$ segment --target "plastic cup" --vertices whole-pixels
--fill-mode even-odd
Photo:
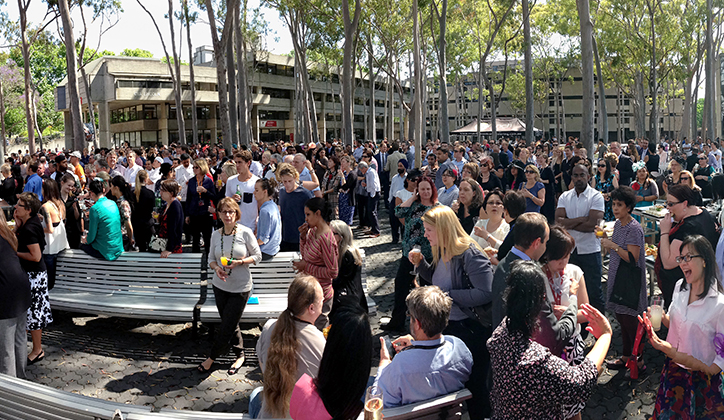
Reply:
[[[654,331],[659,331],[661,327],[661,323],[663,315],[663,300],[661,296],[655,296],[651,298],[650,313],[650,320]]]

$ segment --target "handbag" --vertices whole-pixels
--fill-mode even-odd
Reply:
[[[158,235],[153,235],[150,242],[149,241],[148,250],[155,252],[161,252],[165,251],[168,243],[168,239],[159,237]]]
[[[489,303],[473,307],[459,307],[469,318],[478,322],[484,327],[488,328],[492,328],[492,301]],[[470,289],[474,288],[467,272],[463,268],[463,279],[464,287]]]
[[[632,253],[628,250],[629,262],[621,259],[614,281],[614,285],[611,293],[610,302],[624,306],[634,310],[638,310],[640,291],[641,293],[641,268],[637,266]]]

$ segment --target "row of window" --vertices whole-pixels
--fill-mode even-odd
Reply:
[[[127,107],[114,110],[111,111],[111,124],[120,123],[145,119],[157,119],[156,105],[137,105],[135,106]]]

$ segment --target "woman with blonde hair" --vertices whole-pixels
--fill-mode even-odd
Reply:
[[[483,418],[490,417],[490,407],[485,383],[490,364],[486,343],[492,332],[489,316],[492,305],[492,286],[493,274],[490,262],[477,242],[470,237],[463,229],[454,212],[446,206],[436,206],[427,211],[422,218],[426,236],[432,248],[433,264],[428,263],[420,253],[410,252],[407,257],[414,266],[422,285],[434,284],[449,294],[453,301],[448,324],[443,333],[455,336],[461,339],[472,352],[474,362],[473,369],[466,387],[472,392],[473,397],[468,403],[468,408],[471,418]]]
[[[249,413],[252,418],[289,418],[289,406],[292,392],[297,381],[305,373],[312,377],[317,376],[326,341],[322,332],[312,325],[322,311],[323,293],[320,283],[311,275],[298,275],[288,289],[288,307],[280,314],[279,319],[267,321],[257,342],[256,349],[264,379],[264,386],[256,389],[251,394],[249,404]],[[263,398],[258,398],[260,393]]]
[[[203,236],[205,247],[205,251],[208,252],[213,224],[213,216],[209,211],[209,207],[216,195],[216,190],[213,179],[210,173],[207,161],[203,158],[199,158],[193,162],[193,167],[194,177],[188,180],[188,187],[187,198],[185,204],[185,222],[190,226],[192,241],[192,252],[196,253],[201,252],[200,240]]]
[[[153,228],[153,220],[152,215],[155,204],[155,196],[151,188],[146,187],[150,180],[148,172],[144,170],[140,170],[136,176],[134,194],[136,202],[134,208],[131,218],[136,245],[141,253],[148,251],[148,245],[151,239]]]
[[[526,212],[540,212],[541,207],[545,204],[546,198],[545,186],[541,181],[539,169],[534,164],[528,164],[524,169],[526,182],[520,184],[519,188],[518,188],[526,199]]]
[[[684,170],[680,172],[679,178],[680,184],[686,185],[690,187],[693,191],[695,197],[693,205],[698,206],[703,206],[703,196],[700,188],[695,182],[693,174],[689,170]]]
[[[334,294],[332,311],[329,316],[332,323],[334,323],[334,314],[338,312],[343,308],[351,305],[355,306],[359,305],[366,313],[368,310],[367,301],[362,287],[361,276],[363,262],[360,251],[353,243],[353,236],[351,228],[344,222],[340,220],[332,220],[330,225],[338,246],[339,273],[332,283]]]

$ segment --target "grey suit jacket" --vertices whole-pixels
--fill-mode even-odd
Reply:
[[[510,273],[510,267],[513,262],[522,259],[513,252],[509,252],[499,263],[494,273],[492,287],[492,329],[495,330],[505,316],[506,314],[506,306],[503,300],[503,293],[507,286],[507,279]]]

